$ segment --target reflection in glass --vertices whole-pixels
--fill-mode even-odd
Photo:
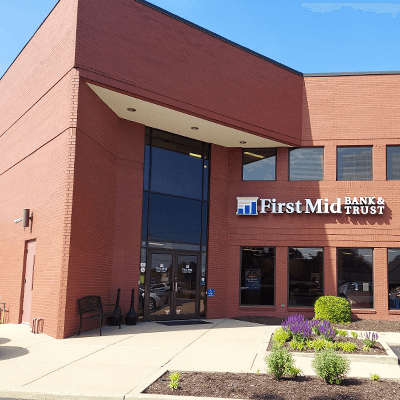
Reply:
[[[191,198],[202,199],[202,184],[203,162],[201,154],[195,153],[184,154],[164,149],[152,147],[151,184],[151,191],[156,192]]]
[[[298,306],[313,307],[316,299],[323,295],[323,248],[289,248],[289,306]]]
[[[176,306],[175,311],[177,318],[196,313],[196,301],[197,279],[197,275],[198,257],[195,255],[178,255],[177,277]]]
[[[242,155],[243,173],[243,180],[247,180],[252,181],[257,180],[261,181],[262,180],[271,181],[276,179],[276,148],[255,148],[253,149],[243,149]]]
[[[183,250],[190,251],[200,251],[200,245],[190,244],[179,243],[163,242],[149,241],[148,246],[150,247],[148,248],[165,249]]]
[[[387,180],[400,180],[400,146],[387,146]]]
[[[206,296],[206,264],[207,261],[206,258],[207,257],[205,252],[204,251],[201,255],[201,264],[200,285],[200,306],[199,310],[200,314],[200,318],[205,316]]]
[[[373,308],[373,249],[351,248],[343,249],[337,249],[338,275],[338,296],[347,298],[353,308]]]
[[[289,180],[294,181],[309,180],[318,181],[323,180],[324,147],[314,147],[312,148],[306,148],[290,149],[289,156]]]
[[[388,249],[388,278],[389,300],[389,309],[400,309],[400,249]]]
[[[171,242],[194,243],[200,243],[201,235],[201,201],[187,199],[170,196],[155,194],[151,194],[150,203],[150,215],[148,232],[149,240],[158,241],[158,240]]]
[[[337,147],[337,181],[372,180],[372,147]]]
[[[152,253],[150,261],[150,285],[148,309],[150,314],[169,316],[170,314],[170,306],[171,286],[172,278],[171,274],[172,270],[172,254],[162,253]],[[145,284],[139,286],[139,292],[145,300]]]
[[[150,169],[150,146],[146,144],[145,149],[144,168],[144,190],[149,190]]]
[[[275,248],[261,247],[244,247],[242,250],[241,288],[241,305],[274,305],[274,277],[275,255]]]
[[[147,237],[147,226],[148,206],[148,196],[149,196],[148,192],[143,192],[142,211],[142,230],[141,237],[144,239],[148,238]]]

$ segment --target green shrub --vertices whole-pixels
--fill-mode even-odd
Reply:
[[[358,336],[359,336],[357,332],[351,331],[351,334],[353,338],[358,338]]]
[[[328,340],[324,338],[318,338],[311,341],[308,346],[311,349],[318,351],[328,348],[332,347],[333,343]]]
[[[350,353],[354,352],[357,347],[356,344],[348,342],[336,342],[335,345],[336,345],[335,347],[339,350],[341,350],[345,352]]]
[[[302,351],[302,350],[306,349],[306,345],[305,342],[301,341],[294,340],[289,343],[290,347],[294,350],[298,350]]]
[[[293,374],[295,367],[293,359],[291,353],[290,354],[286,348],[274,345],[274,346],[271,352],[265,359],[267,366],[267,371],[275,377],[275,379],[280,380],[285,374],[285,373],[293,376]],[[297,374],[301,373],[299,371]]]
[[[346,332],[348,331],[344,330],[337,329],[336,331],[336,335],[343,337],[346,337],[348,333]]]
[[[287,372],[288,374],[289,375],[294,378],[301,374],[301,369],[299,368],[297,368],[293,366],[289,368]]]
[[[179,387],[180,374],[178,372],[174,372],[169,375],[170,381],[168,386],[169,386],[172,391],[177,390]]]
[[[320,296],[316,301],[314,307],[315,314],[315,318],[320,318],[328,321],[332,323],[351,323],[351,307],[349,302],[344,298],[332,296]]]
[[[290,340],[292,336],[290,332],[291,331],[287,331],[282,328],[278,328],[274,333],[272,339],[274,342],[281,346],[286,342]]]
[[[349,361],[342,355],[335,353],[331,347],[330,349],[323,350],[319,353],[316,353],[312,364],[318,376],[322,378],[329,384],[339,384],[346,375],[349,369]]]

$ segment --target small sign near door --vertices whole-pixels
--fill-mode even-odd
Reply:
[[[207,292],[208,297],[214,297],[214,289],[208,289]]]

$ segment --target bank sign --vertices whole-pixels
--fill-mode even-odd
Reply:
[[[359,214],[367,215],[382,214],[385,207],[385,200],[381,197],[351,197],[337,198],[331,203],[328,198],[315,200],[309,199],[299,200],[295,202],[278,202],[275,198],[269,199],[260,199],[257,197],[237,197],[237,215],[254,215],[270,213],[273,214],[293,213],[318,214]]]

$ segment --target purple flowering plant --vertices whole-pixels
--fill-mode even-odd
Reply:
[[[364,348],[365,349],[369,349],[376,344],[376,342],[378,339],[378,333],[372,332],[366,332],[365,335],[365,339],[363,340]]]
[[[332,327],[329,321],[324,320],[320,318],[317,318],[312,321],[311,322],[312,330],[318,335],[322,335],[325,339],[329,340],[333,340],[333,339],[336,335],[336,329]]]
[[[287,317],[282,323],[283,330],[284,329],[292,334],[295,341],[303,342],[311,337],[312,331],[311,325],[309,320],[308,320],[302,315],[294,314]]]

